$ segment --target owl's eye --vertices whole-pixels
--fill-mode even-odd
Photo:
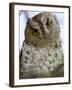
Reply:
[[[48,26],[49,26],[53,23],[48,19],[47,19],[46,24]]]
[[[32,34],[34,35],[38,35],[39,34],[38,29],[32,28]]]

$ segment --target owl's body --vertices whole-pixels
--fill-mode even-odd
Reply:
[[[61,44],[60,33],[60,29],[58,21],[56,17],[50,13],[42,13],[38,15],[33,17],[32,19],[27,22],[27,24],[25,32],[25,40],[22,47],[22,50],[20,58],[20,77],[21,79],[26,78],[36,78],[49,77],[64,76],[64,72],[63,69],[64,71],[63,65],[64,67],[64,60],[63,56],[64,57],[62,48]]]

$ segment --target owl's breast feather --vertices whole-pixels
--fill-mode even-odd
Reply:
[[[20,63],[21,63],[20,72],[21,72],[21,76],[22,78],[33,78],[33,77],[51,77],[52,76],[53,77],[53,76],[57,76],[58,75],[58,76],[61,76],[61,73],[62,73],[63,76],[63,72],[61,72],[61,71],[63,71],[63,65],[64,65],[63,51],[62,51],[62,48],[37,48],[31,45],[28,45],[28,44],[24,43],[24,46],[22,47],[22,55],[20,60]],[[60,70],[62,68],[62,70]],[[60,73],[59,70],[60,70]],[[57,73],[58,72],[58,73]],[[57,73],[57,74],[56,73]]]

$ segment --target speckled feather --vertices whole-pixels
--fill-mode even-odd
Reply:
[[[61,64],[62,66],[64,62],[63,59],[63,52],[61,47],[59,48],[37,48],[30,44],[26,44],[26,42],[24,42],[24,44],[22,48],[22,55],[20,61],[21,59],[20,64],[21,68],[20,69],[20,78],[36,78],[41,77],[39,78],[46,76],[44,77],[49,77],[54,75],[51,75],[52,71],[53,73],[55,69],[56,70]]]

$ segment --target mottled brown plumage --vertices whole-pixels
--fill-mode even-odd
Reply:
[[[33,17],[31,18],[33,19],[28,20],[25,30],[25,38],[24,45],[22,47],[22,54],[20,58],[20,78],[36,78],[41,77],[39,78],[44,77],[53,77],[53,72],[56,78],[56,75],[58,76],[62,76],[64,75],[63,68],[64,61],[63,58],[63,54],[61,42],[60,33],[60,26],[58,20],[56,16],[49,12],[43,12],[45,13],[41,13]],[[56,70],[58,70],[58,73],[60,69],[61,75],[60,74],[56,74],[57,73]],[[60,65],[61,67],[59,67]],[[61,69],[62,68],[62,71]],[[54,72],[55,70],[55,73]]]

